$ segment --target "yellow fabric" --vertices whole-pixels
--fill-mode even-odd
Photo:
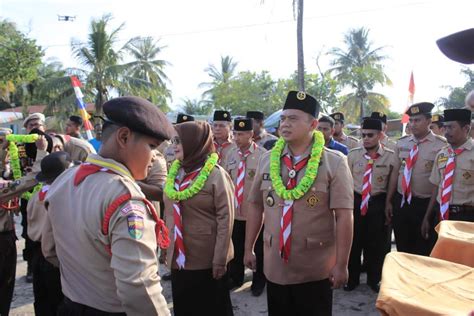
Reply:
[[[406,316],[455,315],[467,315],[474,310],[474,268],[434,258],[420,256],[397,252],[392,252],[386,256],[383,269],[381,288],[375,305],[382,315],[399,316]]]
[[[438,233],[438,239],[436,244],[431,253],[431,257],[437,258],[473,267],[474,267],[474,223],[461,221],[454,221],[446,220],[441,222],[437,225],[436,230]]]

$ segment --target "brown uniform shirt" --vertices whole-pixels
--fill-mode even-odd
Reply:
[[[42,232],[46,223],[48,215],[44,205],[44,201],[40,201],[39,196],[39,192],[33,194],[28,202],[27,207],[27,212],[28,234],[29,238],[34,241],[41,241]]]
[[[394,151],[379,145],[377,152],[380,156],[375,161],[372,168],[371,196],[375,196],[379,194],[387,192],[389,178],[391,170],[393,167],[393,159]],[[362,195],[363,178],[368,161],[365,157],[367,153],[366,149],[361,146],[350,151],[347,157],[349,167],[353,177],[354,187],[354,191]]]
[[[450,205],[465,205],[474,206],[474,142],[472,138],[470,138],[459,148],[464,148],[464,151],[455,158],[455,167],[452,187]],[[437,201],[440,202],[444,173],[449,155],[447,146],[440,151],[436,157],[434,166],[431,175],[429,179],[432,184],[438,186],[438,192]]]
[[[353,209],[353,183],[346,157],[342,153],[324,148],[322,155],[317,177],[309,191],[301,199],[294,201],[291,237],[291,249],[288,263],[284,263],[280,255],[279,245],[280,225],[284,201],[274,191],[270,177],[270,152],[266,152],[260,160],[255,179],[249,194],[249,201],[264,206],[264,272],[267,278],[272,282],[280,284],[295,284],[321,280],[327,278],[336,261],[336,223],[333,209]],[[281,170],[283,183],[288,183],[288,170],[282,161]],[[297,179],[298,183],[304,175],[306,167],[298,172]],[[282,156],[290,152],[288,146],[282,151]],[[303,158],[311,153],[309,148],[302,156]]]
[[[233,142],[231,138],[229,138],[226,142],[220,145],[216,145],[218,144],[215,139],[214,142],[214,143],[216,151],[219,156],[219,164],[222,164],[223,161],[225,161],[227,155],[232,148],[236,146]],[[225,144],[224,147],[221,145]]]
[[[222,265],[226,265],[233,257],[233,247],[231,239],[234,217],[234,187],[230,178],[226,171],[217,164],[210,174],[202,190],[188,200],[181,201],[181,209],[183,228],[183,238],[186,258],[185,267],[186,270],[195,270],[208,269],[212,268],[213,264]],[[164,195],[166,223],[170,233],[171,244],[167,252],[169,257],[167,257],[168,267],[175,269],[177,268],[176,259],[174,248],[174,232],[173,201]],[[181,180],[184,176],[184,172],[181,168],[178,178]]]
[[[344,145],[348,148],[348,150],[361,146],[360,144],[359,146],[359,140],[356,138],[352,136],[349,136],[343,133],[342,133],[341,137],[337,138],[333,136],[334,139],[338,142]]]
[[[411,180],[411,188],[413,196],[420,198],[428,198],[431,196],[432,190],[429,179],[435,160],[436,155],[442,148],[446,146],[446,142],[444,138],[434,134],[431,132],[425,137],[425,141],[418,145],[418,157],[412,171]],[[399,170],[398,183],[398,192],[402,195],[402,179],[405,165],[405,161],[409,156],[409,154],[414,145],[418,142],[413,135],[408,135],[399,139],[394,150],[394,169]]]
[[[143,201],[144,195],[125,166],[113,160],[96,155],[89,155],[87,162],[99,164],[114,172],[98,172],[87,176],[80,184],[75,185],[75,177],[80,167],[69,169],[59,176],[50,188],[45,202],[50,220],[45,226],[45,231],[49,232],[53,226],[53,241],[50,234],[43,234],[42,248],[45,258],[50,259],[56,256],[60,261],[62,290],[65,296],[75,302],[108,312],[124,312],[128,315],[170,315],[166,302],[162,294],[156,256],[157,242],[155,232],[155,224]],[[102,232],[102,225],[107,208],[119,197],[128,193],[133,197],[119,206],[109,220],[109,232],[105,236]],[[111,246],[111,254],[106,250],[105,245]]]
[[[147,184],[159,187],[163,190],[167,175],[167,164],[165,159],[162,153],[158,151],[155,151],[155,159],[153,163],[152,168],[149,170],[147,178],[143,182]],[[161,212],[160,205],[159,201],[152,201],[152,202],[159,216]]]
[[[276,140],[277,138],[277,137],[269,133],[264,130],[257,138],[256,136],[254,140],[258,146],[265,150],[264,147],[263,147],[266,142],[272,140]]]
[[[64,151],[68,153],[73,161],[80,161],[84,162],[87,158],[89,154],[96,154],[96,152],[92,145],[89,142],[82,139],[74,138],[75,137],[71,137],[65,142],[64,147]]]
[[[246,214],[249,207],[249,203],[248,198],[249,192],[256,173],[257,166],[261,156],[267,151],[258,145],[255,148],[252,144],[249,149],[251,153],[246,160],[246,170],[244,182],[243,202],[241,206],[235,210],[235,219],[245,221],[246,219]],[[239,148],[235,146],[236,147],[232,148],[222,165],[224,168],[230,175],[235,185],[237,180],[238,173],[238,169],[240,161]]]

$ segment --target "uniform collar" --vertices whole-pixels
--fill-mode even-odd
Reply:
[[[125,177],[129,177],[130,179],[134,180],[132,175],[126,166],[112,159],[105,158],[99,155],[95,154],[89,154],[89,155],[84,163],[88,163],[103,167],[112,171],[115,173]]]
[[[434,142],[436,138],[433,132],[431,131],[422,139],[416,139],[412,134],[410,141],[414,142],[415,143],[420,143],[424,141]]]
[[[303,158],[309,156],[311,153],[312,148],[314,141],[313,139],[310,144],[306,149],[301,156]],[[284,155],[289,155],[293,157],[294,157],[294,155],[289,148],[288,144],[285,144],[285,146],[283,150],[282,151],[281,157],[286,156]]]
[[[469,137],[466,142],[459,147],[460,148],[462,148],[469,151],[472,150],[473,145],[472,140],[472,139],[473,138]],[[452,148],[451,145],[450,147]]]
[[[378,148],[377,153],[378,154],[382,157],[385,152],[384,146],[380,143]],[[367,150],[364,147],[364,154],[368,154]]]

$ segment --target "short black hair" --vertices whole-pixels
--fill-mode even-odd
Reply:
[[[74,123],[80,127],[82,127],[83,123],[83,119],[79,116],[73,115],[69,117],[69,120]]]
[[[323,116],[317,121],[322,122],[326,122],[330,124],[331,128],[333,128],[335,124],[335,120],[332,118],[328,116]]]
[[[438,122],[432,122],[432,124],[434,124],[438,126],[438,128],[440,128],[444,127],[444,126],[443,122],[436,121]]]

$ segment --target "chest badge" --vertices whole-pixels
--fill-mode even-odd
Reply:
[[[379,176],[377,179],[378,182],[381,183],[383,182],[384,178],[383,176]]]
[[[471,174],[470,173],[466,171],[463,175],[463,178],[467,180],[471,178]]]
[[[268,193],[267,197],[266,198],[266,203],[269,207],[273,207],[275,203],[275,201],[271,193]]]
[[[255,170],[250,170],[248,171],[248,175],[251,179],[252,178],[255,176]]]
[[[427,170],[431,170],[433,166],[433,161],[427,161],[425,164],[426,171]]]
[[[306,201],[307,202],[307,206],[313,208],[315,207],[320,200],[318,199],[316,195],[312,194],[314,195],[309,196]]]

